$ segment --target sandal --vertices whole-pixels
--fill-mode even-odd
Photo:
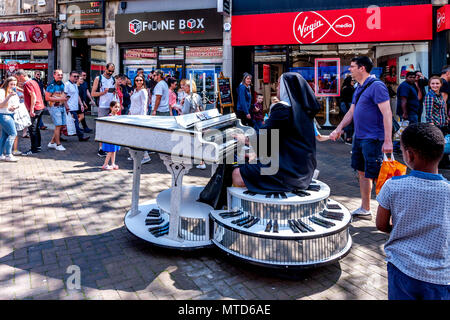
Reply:
[[[112,170],[113,170],[113,167],[109,165],[103,165],[102,168],[102,170],[109,170],[107,171]]]
[[[112,166],[113,170],[118,170],[119,168],[119,166],[115,164],[113,165]]]

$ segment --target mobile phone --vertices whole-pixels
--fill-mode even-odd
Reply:
[[[114,93],[115,92],[115,88],[109,88],[108,91],[110,93]]]
[[[11,89],[15,92],[17,92],[17,88],[15,87]]]

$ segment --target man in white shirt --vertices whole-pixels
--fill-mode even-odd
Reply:
[[[76,84],[79,78],[79,73],[76,71],[71,71],[69,78],[69,81],[66,82],[64,86],[64,91],[68,100],[66,102],[66,108],[70,113],[74,120],[76,131],[79,141],[87,141],[91,137],[84,137],[83,132],[80,128],[78,118],[78,111],[84,112],[84,108],[80,98],[77,84]]]
[[[162,70],[158,69],[154,71],[155,76],[155,80],[158,82],[155,87],[151,98],[152,100],[152,107],[153,105],[152,115],[165,116],[170,116],[169,101],[169,89],[167,84],[164,78]]]

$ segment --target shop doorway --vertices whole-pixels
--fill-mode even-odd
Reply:
[[[271,103],[272,105],[272,98],[277,96],[277,85],[278,79],[285,71],[285,63],[256,63],[254,66],[254,73],[255,71],[254,82],[255,94],[262,94],[264,98],[263,107],[264,105],[264,111],[268,113]]]
[[[88,80],[87,81],[91,80],[89,79],[90,61],[90,47],[88,43],[87,39],[72,39],[72,70],[81,71],[81,70],[87,72]]]

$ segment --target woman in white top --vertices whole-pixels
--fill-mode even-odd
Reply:
[[[142,76],[139,75],[134,78],[134,89],[132,93],[130,98],[131,102],[129,112],[130,115],[147,115],[148,97],[148,91],[146,90],[145,81]]]
[[[0,160],[14,162],[18,160],[12,155],[12,149],[15,138],[17,136],[17,132],[14,119],[14,112],[19,106],[19,99],[16,92],[17,81],[15,77],[8,77],[5,82],[2,89],[0,89],[0,125],[2,134],[0,140]]]
[[[202,100],[200,96],[196,93],[197,91],[196,85],[195,81],[186,80],[184,87],[184,91],[186,94],[185,98],[182,101],[182,110],[183,114],[185,114],[202,111]],[[192,88],[192,95],[191,92],[191,86]]]
[[[129,115],[147,115],[148,101],[148,92],[146,88],[144,77],[138,74],[134,79],[134,89],[132,93],[130,98],[131,102],[129,111]],[[149,162],[151,159],[147,151],[144,152],[144,157],[141,163],[143,164]]]

